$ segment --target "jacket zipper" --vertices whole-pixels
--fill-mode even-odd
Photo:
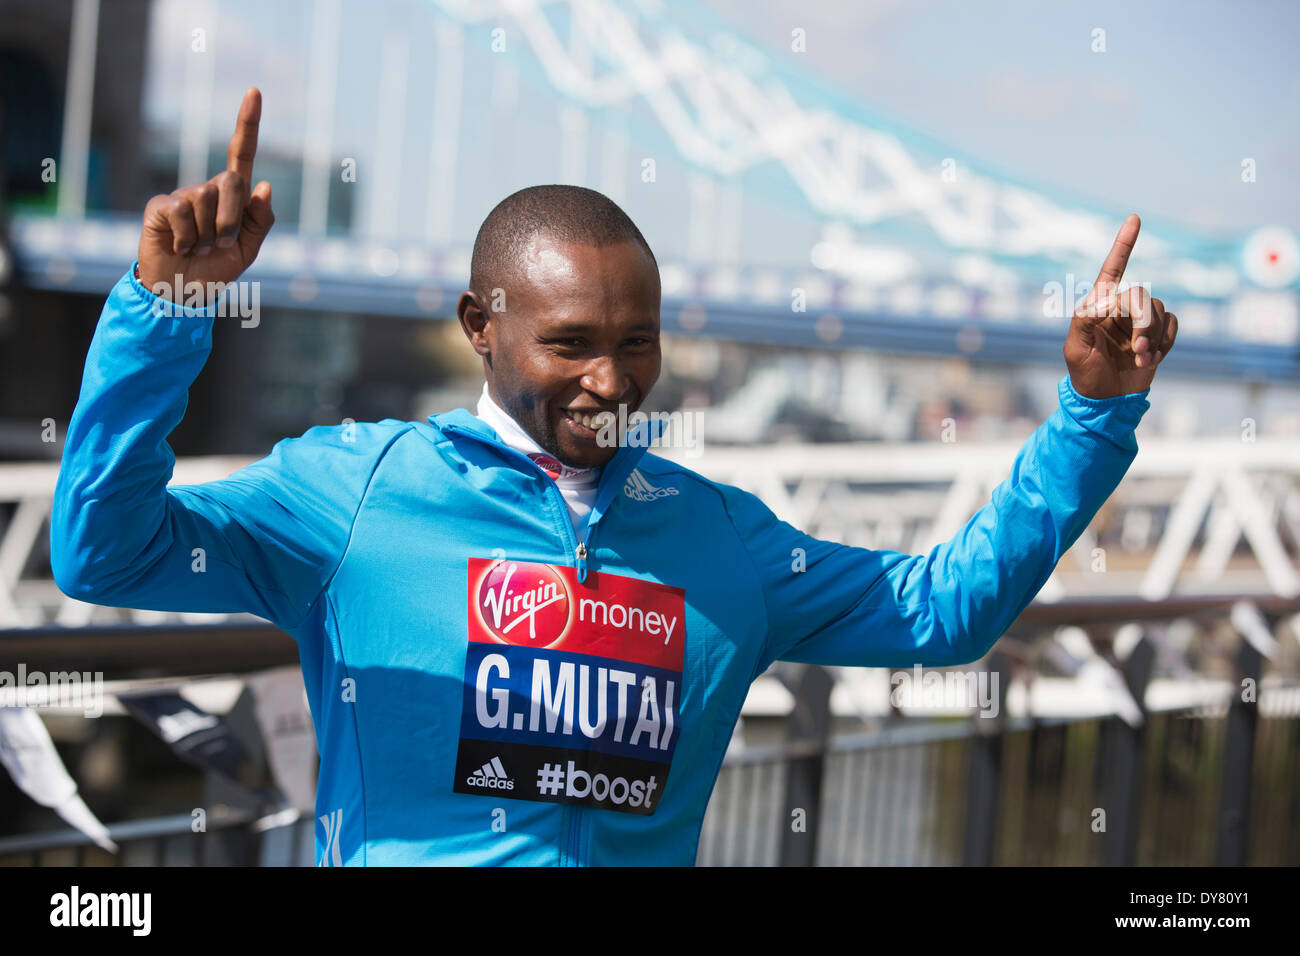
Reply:
[[[578,580],[583,583],[587,575],[588,547],[593,527],[590,521],[585,530],[584,540],[579,541],[570,521],[567,504],[554,481],[531,459],[513,448],[452,424],[443,426],[445,430],[477,439],[513,456],[525,464],[543,479],[553,500],[558,500],[561,518],[560,524],[561,536],[570,552],[574,555]],[[562,866],[580,866],[580,840],[583,808],[562,803],[561,808],[566,831],[566,840],[560,854]]]
[[[584,541],[578,541],[571,523],[568,518],[568,506],[554,481],[534,462],[525,455],[510,447],[481,435],[453,424],[441,425],[443,430],[470,437],[490,445],[518,459],[543,479],[548,488],[548,493],[559,505],[561,517],[560,527],[561,535],[569,552],[574,555],[579,581],[585,580],[587,572],[588,548],[592,527],[588,525]]]
[[[559,501],[561,535],[575,559],[576,574],[579,584],[584,583],[588,572],[589,545],[594,528],[611,502],[605,499],[604,487],[609,475],[608,471],[602,473],[599,490],[586,524],[583,540],[579,542],[568,515],[568,506],[554,481],[530,458],[505,444],[453,423],[438,426],[445,431],[470,437],[500,450],[525,463],[527,467],[542,477],[553,499]],[[561,804],[567,832],[566,846],[561,848],[561,865],[580,866],[582,825],[584,817],[583,807]],[[650,435],[657,435],[660,429],[652,422]],[[649,445],[639,445],[643,450]]]

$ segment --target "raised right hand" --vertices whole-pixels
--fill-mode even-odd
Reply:
[[[227,169],[206,182],[153,197],[145,208],[138,254],[140,282],[154,293],[178,303],[185,301],[184,288],[176,288],[178,273],[184,285],[194,281],[202,283],[232,283],[253,263],[275,219],[271,206],[271,185],[263,180],[250,192],[262,100],[258,88],[249,88],[244,95],[228,150]]]

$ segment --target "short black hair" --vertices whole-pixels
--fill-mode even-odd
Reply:
[[[489,297],[494,288],[503,288],[508,280],[516,275],[518,263],[526,247],[538,233],[544,232],[557,241],[599,247],[634,241],[645,250],[658,271],[657,260],[639,229],[617,204],[598,191],[579,186],[554,184],[527,187],[508,196],[495,206],[482,223],[476,237],[471,262],[470,288],[482,297]]]

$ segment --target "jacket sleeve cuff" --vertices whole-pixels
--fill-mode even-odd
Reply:
[[[178,304],[167,298],[157,296],[136,277],[138,262],[138,258],[120,281],[126,283],[132,295],[142,304],[146,306],[157,316],[180,317],[200,317],[213,318],[217,315],[219,300],[216,299],[204,306],[192,306],[183,304],[188,294],[188,286],[182,292],[182,304]],[[199,287],[196,281],[192,286],[196,294]],[[199,299],[201,295],[197,294],[192,298]]]
[[[1063,411],[1083,428],[1121,444],[1125,444],[1150,406],[1147,397],[1149,390],[1103,399],[1093,399],[1080,395],[1074,388],[1068,374],[1063,377],[1058,386],[1060,404]]]

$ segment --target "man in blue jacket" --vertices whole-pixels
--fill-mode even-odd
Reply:
[[[1156,365],[1174,344],[1177,320],[1142,290],[1114,293],[1139,228],[1136,215],[1126,220],[1091,295],[1071,320],[1057,410],[1026,442],[992,500],[951,540],[917,557],[815,540],[776,518],[758,499],[647,452],[648,425],[608,442],[610,413],[639,408],[660,374],[660,287],[656,262],[640,232],[609,199],[578,187],[537,187],[509,196],[482,224],[458,315],[487,377],[477,416],[461,409],[418,422],[392,420],[312,428],[220,482],[168,488],[174,459],[167,442],[211,347],[215,305],[183,303],[186,284],[233,283],[253,261],[273,221],[269,183],[250,190],[261,94],[246,93],[223,174],[148,203],[136,267],[111,290],[87,357],[82,390],[68,433],[50,529],[53,574],[64,593],[98,604],[177,611],[254,612],[296,638],[321,754],[316,857],[321,864],[691,864],[712,786],[750,683],[776,660],[889,667],[960,664],[981,658],[1029,602],[1127,470]]]

